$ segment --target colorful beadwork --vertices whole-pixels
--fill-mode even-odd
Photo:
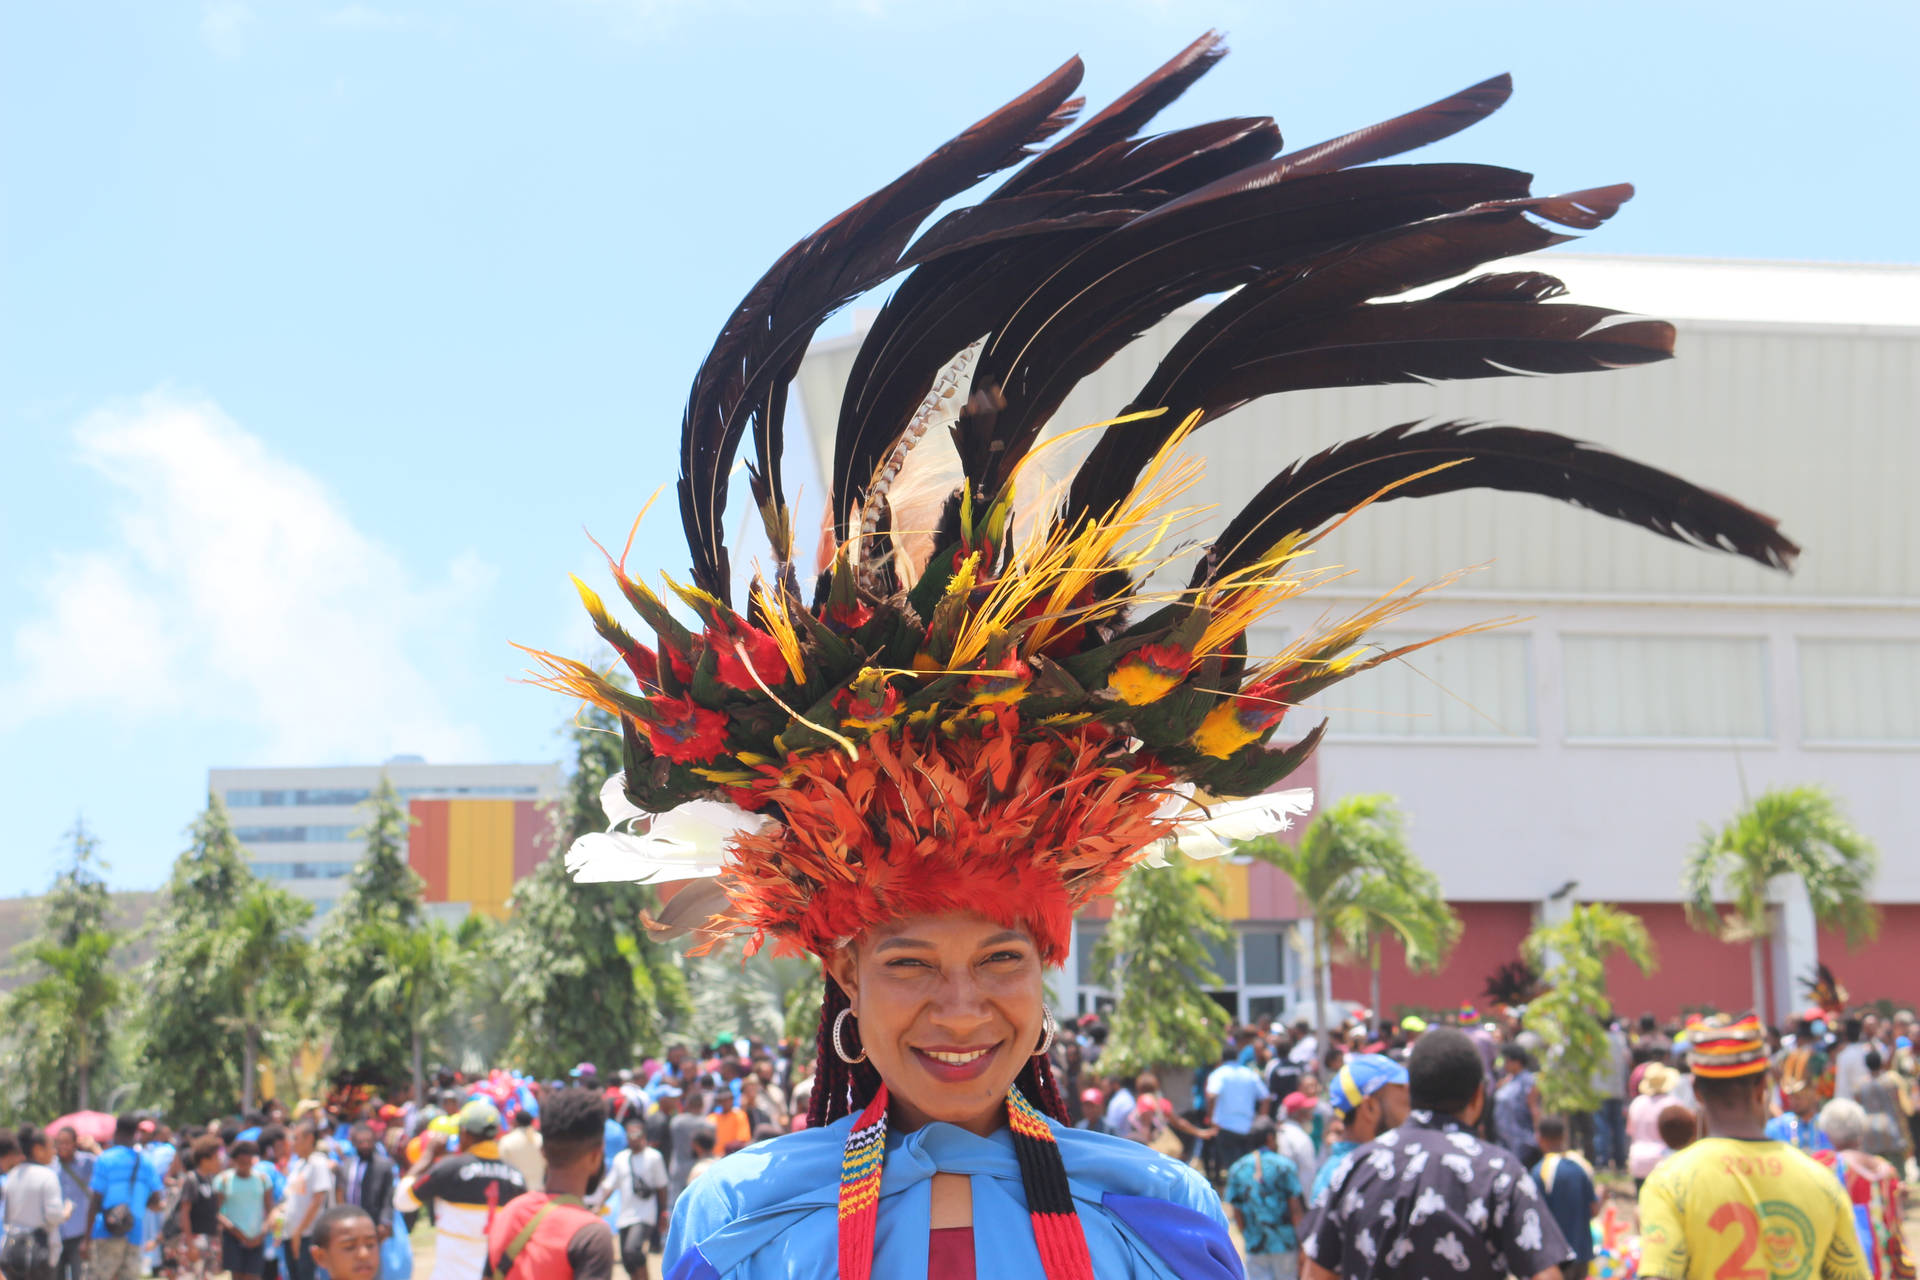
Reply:
[[[1093,1280],[1091,1260],[1057,1144],[1046,1119],[1016,1087],[1007,1099],[1009,1123],[1043,1269],[1048,1280]],[[856,1121],[844,1148],[839,1196],[839,1273],[842,1280],[870,1280],[880,1183],[884,1166],[888,1091],[883,1083]]]

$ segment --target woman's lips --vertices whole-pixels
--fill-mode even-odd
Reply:
[[[970,1081],[984,1074],[997,1056],[999,1045],[993,1045],[969,1049],[943,1046],[936,1049],[912,1049],[916,1059],[929,1075],[943,1083],[956,1084]]]

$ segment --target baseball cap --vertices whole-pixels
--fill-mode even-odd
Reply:
[[[460,1132],[486,1138],[497,1136],[501,1125],[501,1117],[497,1108],[490,1101],[476,1098],[465,1104],[457,1114],[456,1121]]]
[[[588,1062],[580,1062],[568,1074],[575,1079],[591,1076],[597,1076],[597,1069],[594,1063]]]
[[[1315,1100],[1303,1092],[1295,1091],[1286,1095],[1282,1101],[1282,1109],[1289,1112],[1299,1110],[1312,1110],[1316,1105]]]
[[[1417,1015],[1409,1014],[1402,1019],[1400,1025],[1401,1029],[1416,1034],[1423,1032],[1428,1029],[1428,1022]]]
[[[1332,1104],[1349,1117],[1364,1099],[1389,1084],[1409,1084],[1409,1077],[1405,1066],[1383,1055],[1370,1053],[1350,1056],[1334,1077],[1329,1093]]]

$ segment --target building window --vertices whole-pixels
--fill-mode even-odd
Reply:
[[[312,880],[341,878],[350,874],[355,864],[351,861],[328,861],[316,862],[294,861],[257,861],[251,864],[255,874],[266,879]]]
[[[1920,639],[1801,639],[1798,643],[1801,677],[1804,740],[1809,743],[1920,745]]]
[[[1294,975],[1290,961],[1291,924],[1279,922],[1250,922],[1237,926],[1225,943],[1207,942],[1209,963],[1221,983],[1207,991],[1237,1022],[1248,1022],[1264,1013],[1279,1019],[1292,1007]],[[1063,1003],[1078,1013],[1110,1010],[1116,992],[1097,981],[1091,956],[1108,928],[1105,920],[1082,920],[1075,923],[1072,990],[1061,993]]]
[[[1768,741],[1770,734],[1766,640],[1754,637],[1603,635],[1567,635],[1563,637],[1567,735],[1570,740]]]
[[[235,828],[235,838],[243,844],[302,843],[337,843],[349,841],[357,828],[344,825],[300,825],[302,826],[248,827]]]
[[[365,802],[372,794],[367,788],[355,789],[235,789],[227,791],[223,797],[228,808],[355,805]]]
[[[1533,737],[1529,637],[1521,632],[1499,632],[1453,638],[1340,682],[1310,702],[1330,720],[1329,732],[1347,738],[1526,740]],[[1385,632],[1369,637],[1383,651],[1430,637],[1434,632]]]
[[[541,788],[531,785],[489,785],[485,786],[429,786],[400,788],[398,793],[402,799],[429,797],[509,798],[538,797]]]

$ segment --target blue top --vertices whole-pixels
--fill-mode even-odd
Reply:
[[[1327,1188],[1348,1163],[1347,1157],[1359,1147],[1359,1143],[1342,1139],[1330,1144],[1325,1156],[1319,1165],[1308,1196],[1309,1207],[1319,1204]]]
[[[123,1203],[133,1208],[133,1228],[128,1238],[136,1244],[144,1244],[147,1238],[147,1216],[145,1209],[150,1197],[161,1192],[163,1184],[159,1174],[131,1147],[115,1145],[99,1155],[95,1161],[89,1190],[101,1194],[100,1214],[96,1214],[92,1234],[95,1239],[108,1238],[103,1224],[105,1211]]]
[[[1240,1135],[1249,1132],[1255,1118],[1258,1103],[1270,1096],[1268,1088],[1258,1073],[1251,1068],[1236,1062],[1216,1067],[1206,1081],[1205,1094],[1214,1100],[1212,1122],[1220,1128]]]
[[[624,1125],[610,1117],[604,1122],[603,1139],[607,1163],[609,1168],[620,1153],[628,1148],[628,1140]]]
[[[1591,1262],[1593,1255],[1592,1212],[1597,1196],[1591,1176],[1578,1160],[1558,1153],[1546,1155],[1536,1166],[1531,1175],[1546,1202],[1552,1217],[1572,1249],[1577,1262]]]
[[[85,1207],[90,1197],[92,1172],[96,1157],[88,1152],[76,1150],[69,1173],[68,1167],[56,1158],[52,1166],[59,1179],[63,1197],[75,1210],[61,1226],[62,1240],[73,1240],[87,1233],[89,1229],[87,1216],[79,1211]]]
[[[1790,1144],[1809,1154],[1834,1149],[1831,1140],[1815,1125],[1804,1122],[1800,1117],[1791,1112],[1770,1119],[1764,1129],[1765,1137]]]
[[[1262,1147],[1239,1158],[1228,1170],[1224,1193],[1225,1202],[1237,1208],[1242,1216],[1246,1249],[1250,1255],[1290,1253],[1298,1246],[1289,1211],[1291,1202],[1303,1194],[1294,1160]]]
[[[855,1117],[848,1116],[831,1124],[760,1143],[720,1160],[684,1192],[675,1204],[664,1257],[665,1280],[776,1280],[832,1274],[837,1257],[839,1180],[843,1148]],[[1094,1268],[1101,1280],[1243,1280],[1242,1264],[1228,1234],[1219,1198],[1195,1170],[1127,1140],[1049,1122],[1059,1147]],[[874,1277],[926,1276],[928,1268],[931,1178],[937,1171],[970,1176],[975,1240],[991,1243],[976,1256],[991,1259],[994,1280],[1043,1280],[1042,1271],[1011,1136],[1005,1128],[987,1138],[937,1121],[904,1136],[890,1134],[875,1235]]]

